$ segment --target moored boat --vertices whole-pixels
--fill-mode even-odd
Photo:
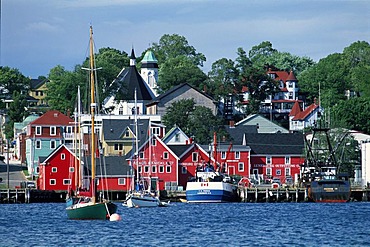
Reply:
[[[308,188],[308,198],[314,202],[326,202],[331,203],[342,202],[346,202],[350,200],[351,190],[351,186],[347,174],[339,174],[338,172],[340,167],[335,156],[335,150],[330,143],[329,128],[318,128],[314,127],[312,130],[312,138],[309,142],[306,137],[307,155],[305,163],[302,167],[302,171],[301,173],[303,185]],[[321,143],[315,144],[314,141],[318,142],[317,135],[321,133],[323,135],[322,142],[326,142],[325,144]],[[337,144],[337,148],[344,139],[346,135],[345,133]]]
[[[228,202],[237,201],[238,196],[237,193],[237,185],[233,184],[231,178],[219,172],[215,171],[212,165],[208,165],[202,170],[197,171],[195,178],[187,182],[186,191],[186,199],[188,203],[201,203],[224,202]]]

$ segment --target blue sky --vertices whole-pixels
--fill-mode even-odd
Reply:
[[[370,0],[364,0],[212,0],[92,0],[1,0],[1,65],[19,69],[23,75],[36,78],[40,75],[47,76],[51,68],[60,65],[71,71],[76,64],[81,64],[88,54],[89,26],[93,24],[95,44],[97,48],[110,47],[129,53],[133,45],[138,56],[152,43],[157,42],[165,34],[178,34],[185,37],[196,50],[204,54],[207,59],[203,71],[208,72],[213,62],[221,58],[235,59],[237,48],[241,47],[248,52],[253,46],[265,41],[270,41],[275,49],[288,52],[300,56],[308,56],[316,61],[336,52],[342,52],[345,47],[358,40],[370,41]]]

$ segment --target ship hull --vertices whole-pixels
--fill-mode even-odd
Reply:
[[[96,203],[94,204],[90,203],[86,203],[84,204],[78,203],[66,208],[68,218],[70,219],[81,220],[102,220],[109,219],[110,215],[116,213],[117,207],[114,203],[110,202],[104,202],[100,203]]]
[[[309,190],[309,198],[315,202],[334,203],[338,203],[345,202],[349,201],[351,192],[350,185],[349,181],[339,180],[322,180],[318,181],[312,181]]]
[[[186,199],[188,203],[211,203],[226,202],[230,202],[237,201],[237,191],[235,186],[229,183],[221,182],[188,182],[186,192]]]
[[[139,195],[131,194],[126,201],[126,206],[130,208],[137,207],[158,207],[160,203],[159,199],[155,197],[148,195]]]

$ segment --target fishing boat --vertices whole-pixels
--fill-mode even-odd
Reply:
[[[117,207],[115,204],[108,200],[103,199],[100,201],[96,201],[96,194],[95,165],[95,149],[96,151],[94,120],[95,122],[95,113],[97,105],[95,101],[95,73],[93,39],[93,33],[92,26],[90,26],[90,69],[89,67],[90,77],[91,101],[91,130],[91,177],[89,190],[84,192],[84,194],[80,193],[79,200],[66,208],[66,211],[69,219],[87,220],[88,219],[100,219],[102,220],[109,219],[111,215],[115,214]]]
[[[231,177],[226,174],[221,172],[223,170],[221,166],[219,170],[217,169],[217,161],[215,160],[213,165],[208,163],[203,166],[198,166],[195,176],[188,181],[186,187],[186,201],[189,203],[196,203],[229,202],[238,201],[237,187],[234,183]],[[214,134],[214,157],[218,157],[216,155],[217,145],[216,134]]]
[[[147,179],[141,178],[140,177],[138,166],[139,162],[139,157],[138,152],[139,148],[138,143],[138,123],[137,114],[136,110],[135,111],[134,117],[135,125],[135,150],[134,157],[136,160],[136,167],[137,165],[136,174],[136,181],[132,180],[130,189],[127,194],[126,199],[123,205],[130,208],[151,207],[157,207],[162,205],[159,199],[151,190],[151,181]],[[137,108],[137,94],[135,89],[134,97],[135,99],[135,109]]]
[[[301,171],[303,184],[308,190],[308,198],[314,202],[346,202],[350,200],[351,188],[348,175],[344,173],[340,173],[340,164],[338,164],[335,153],[341,142],[345,139],[346,133],[342,136],[335,147],[331,146],[329,135],[330,128],[322,128],[314,127],[312,130],[312,140],[305,139],[307,152],[307,156]],[[316,138],[321,134],[321,139]],[[317,143],[319,139],[323,143]]]

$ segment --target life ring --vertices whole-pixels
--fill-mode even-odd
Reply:
[[[277,189],[281,186],[277,183],[272,183],[272,188]]]

